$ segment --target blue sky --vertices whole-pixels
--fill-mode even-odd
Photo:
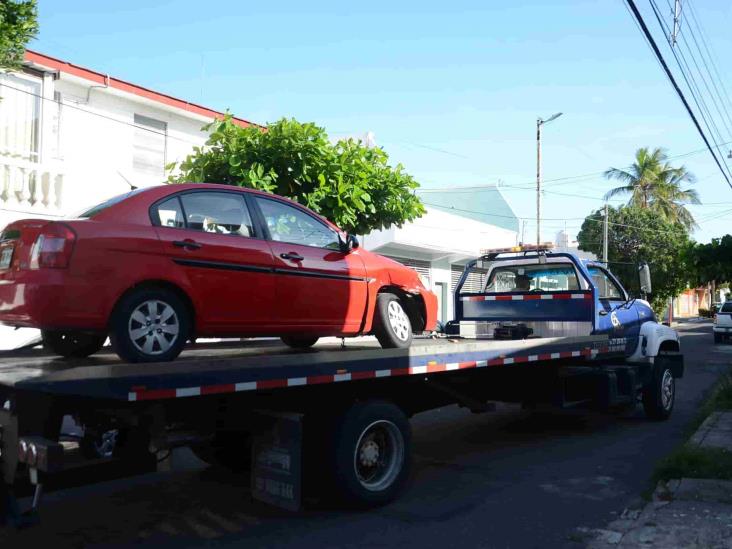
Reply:
[[[146,86],[265,124],[285,116],[318,123],[336,136],[374,132],[377,142],[427,189],[503,183],[505,195],[519,217],[526,218],[527,241],[535,235],[535,118],[561,111],[565,115],[544,128],[543,152],[544,162],[543,237],[550,240],[564,226],[575,235],[583,217],[602,205],[601,195],[613,185],[597,174],[610,166],[628,166],[638,146],[663,146],[672,158],[705,147],[621,0],[577,1],[379,1],[362,2],[288,1],[160,1],[128,0],[121,2],[39,0],[41,32],[30,48]],[[731,231],[732,193],[707,152],[679,158],[698,178],[696,187],[706,205],[692,210],[702,225],[694,237],[701,242]],[[722,0],[697,1],[692,4],[716,57],[718,69],[730,92],[732,3]],[[660,35],[645,0],[637,0],[658,40]],[[570,180],[550,180],[585,174],[596,175]],[[666,10],[666,0],[657,1]]]

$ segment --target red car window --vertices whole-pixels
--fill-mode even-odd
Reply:
[[[340,241],[337,233],[310,215],[297,208],[275,200],[257,197],[256,199],[269,230],[272,240],[282,242],[321,248],[340,250]]]

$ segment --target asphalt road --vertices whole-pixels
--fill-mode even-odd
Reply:
[[[184,454],[179,454],[173,471],[94,485],[47,495],[43,503],[42,524],[24,532],[0,531],[1,547],[119,547],[134,544],[141,547],[443,547],[581,547],[583,542],[577,528],[601,527],[634,502],[646,487],[655,462],[684,440],[698,404],[722,371],[732,365],[732,345],[713,346],[710,323],[687,323],[680,327],[687,374],[678,382],[676,407],[670,421],[655,424],[645,419],[641,410],[622,416],[599,415],[583,416],[564,414],[530,415],[513,406],[502,406],[494,413],[476,415],[452,406],[413,417],[414,473],[409,487],[397,502],[380,509],[358,513],[315,507],[294,515],[250,501],[246,479],[232,477],[205,467]]]

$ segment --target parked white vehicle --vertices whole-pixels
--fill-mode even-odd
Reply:
[[[726,338],[732,337],[732,301],[728,301],[723,303],[718,311],[714,316],[714,325],[713,329],[714,335],[714,343],[719,343]]]

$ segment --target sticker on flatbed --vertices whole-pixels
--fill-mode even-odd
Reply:
[[[9,269],[11,262],[14,248],[12,246],[4,248],[0,252],[0,269]]]

